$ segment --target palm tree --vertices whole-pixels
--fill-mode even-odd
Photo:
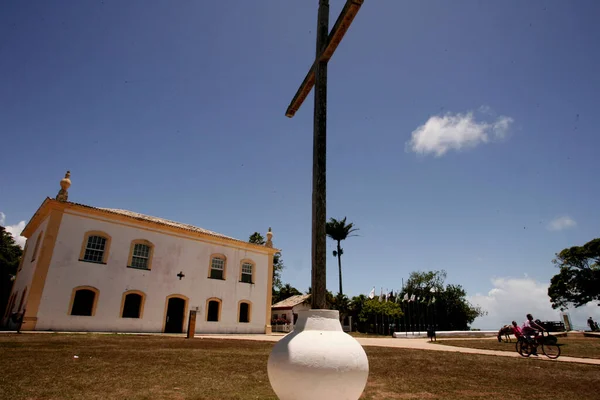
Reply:
[[[348,237],[357,236],[352,234],[360,229],[354,227],[353,223],[346,224],[346,217],[340,220],[332,218],[326,223],[326,235],[337,242],[337,250],[333,250],[333,256],[338,258],[339,276],[339,294],[343,294],[342,285],[342,274],[341,257],[343,253],[343,249],[341,247],[341,241],[346,240]]]

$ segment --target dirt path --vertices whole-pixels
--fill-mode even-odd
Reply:
[[[408,339],[386,338],[357,338],[358,342],[363,346],[371,346],[395,348],[419,349],[423,350],[453,352],[473,354],[489,355],[522,358],[519,354],[515,352],[489,350],[458,347],[439,344],[429,342],[428,339]],[[196,335],[195,338],[212,338],[227,339],[267,341],[276,342],[281,339],[284,335]],[[541,354],[537,357],[532,356],[531,359],[536,359],[548,361],[566,362],[570,362],[595,365],[600,365],[600,359],[591,359],[570,357],[562,356],[555,360],[552,360]]]

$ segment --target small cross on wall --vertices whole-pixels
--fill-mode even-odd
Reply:
[[[183,271],[180,271],[180,273],[177,274],[177,278],[178,276],[180,281],[184,276],[185,278],[185,276],[182,272]]]

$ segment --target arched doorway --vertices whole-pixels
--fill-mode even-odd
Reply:
[[[185,296],[177,295],[172,295],[167,297],[164,326],[164,333],[182,333],[184,328],[185,313],[187,308],[187,299]]]

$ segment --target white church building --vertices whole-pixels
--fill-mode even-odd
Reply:
[[[197,227],[124,210],[103,208],[69,202],[67,189],[72,185],[68,171],[56,199],[46,198],[22,232],[27,241],[5,313],[1,316],[3,325],[16,328],[10,316],[15,313],[23,314],[21,330],[58,331],[161,332],[172,333],[186,332],[190,310],[196,310],[195,333],[271,333],[271,299],[274,249],[270,228],[264,245],[253,244]]]

